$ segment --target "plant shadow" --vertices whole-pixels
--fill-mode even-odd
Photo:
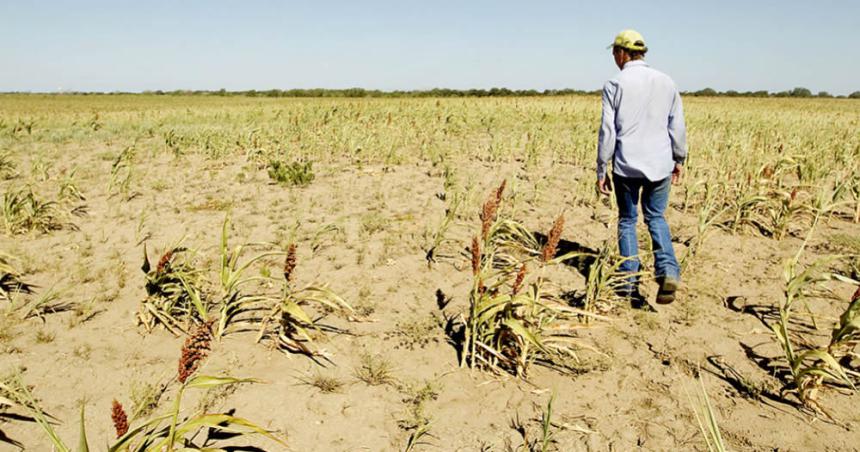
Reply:
[[[596,261],[599,250],[588,247],[580,243],[568,240],[561,239],[557,247],[555,257],[570,253],[580,253],[570,258],[562,261],[563,264],[576,269],[581,275],[587,279],[592,265]],[[533,232],[534,237],[543,246],[547,240],[547,235],[540,232]]]

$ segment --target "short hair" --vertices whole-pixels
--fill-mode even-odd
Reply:
[[[620,50],[624,51],[630,56],[631,60],[637,60],[643,58],[647,52],[647,50],[633,50],[620,46],[613,46],[613,52]]]

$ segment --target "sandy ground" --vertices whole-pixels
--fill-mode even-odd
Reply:
[[[301,355],[287,355],[255,341],[254,333],[232,333],[216,344],[200,373],[259,378],[265,381],[207,395],[210,410],[231,410],[287,437],[290,451],[404,450],[415,417],[430,419],[430,434],[416,450],[472,451],[517,449],[525,440],[514,424],[523,424],[530,440],[538,434],[539,416],[554,393],[553,418],[557,450],[706,450],[687,392],[695,394],[694,374],[701,374],[729,448],[736,450],[841,451],[860,449],[858,398],[825,390],[820,399],[839,422],[814,419],[794,407],[791,396],[755,399],[738,390],[738,375],[778,395],[779,383],[757,362],[780,354],[767,325],[782,292],[782,260],[793,254],[801,242],[796,236],[777,241],[754,235],[713,232],[688,274],[677,302],[650,314],[619,304],[606,322],[592,322],[580,335],[602,353],[582,352],[581,368],[572,376],[535,366],[527,382],[508,376],[458,368],[456,350],[448,343],[440,320],[466,308],[470,281],[465,246],[478,225],[477,202],[505,177],[519,199],[514,215],[535,231],[546,231],[561,210],[567,218],[563,239],[595,250],[615,236],[612,207],[586,208],[571,202],[570,188],[575,180],[592,177],[591,170],[559,164],[542,169],[540,191],[518,164],[461,163],[458,177],[475,183],[474,200],[449,235],[460,244],[450,248],[452,255],[429,268],[425,260],[424,233],[442,219],[446,204],[434,195],[442,191],[443,175],[429,164],[352,168],[346,164],[320,165],[309,188],[273,186],[264,169],[250,168],[242,162],[213,162],[192,154],[180,160],[161,154],[148,164],[136,197],[119,204],[100,188],[87,191],[87,215],[73,219],[79,229],[0,237],[0,247],[22,257],[28,280],[42,291],[54,287],[69,301],[91,307],[84,313],[71,311],[4,325],[0,370],[19,368],[46,410],[58,419],[57,431],[74,445],[79,402],[86,401],[90,442],[98,450],[112,435],[109,412],[113,398],[132,407],[132,394],[146,382],[165,382],[173,376],[183,340],[159,328],[147,335],[133,323],[143,297],[142,238],[154,253],[179,239],[200,252],[204,266],[213,272],[222,220],[229,211],[233,243],[295,240],[299,245],[298,283],[325,282],[368,315],[361,323],[330,315],[323,323],[343,330],[318,339],[332,360],[322,366]],[[354,376],[363,352],[379,356],[392,363],[394,382],[370,387]],[[81,178],[94,186],[104,186],[111,162],[92,152],[79,152],[62,163],[84,168]],[[36,424],[3,419],[0,429],[31,451],[51,450]],[[835,234],[860,235],[859,226],[833,219],[812,240],[810,258],[827,250],[827,238]],[[695,214],[668,211],[679,256],[685,253],[684,241],[695,233]],[[338,378],[344,385],[329,394],[307,383],[318,375]],[[835,318],[844,302],[821,302],[811,307],[822,319]],[[584,287],[584,276],[568,267],[559,283],[572,290]],[[316,232],[331,223],[341,231],[326,237],[316,251],[310,250]],[[284,449],[264,438],[240,441],[267,451]],[[437,305],[437,291],[452,299],[443,310]],[[852,291],[848,286],[834,286],[844,301]],[[191,410],[203,396],[191,394],[187,405]],[[823,325],[816,334],[823,339],[830,333]],[[0,442],[0,450],[19,450]],[[653,282],[645,288],[653,296]]]

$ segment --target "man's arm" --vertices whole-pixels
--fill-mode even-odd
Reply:
[[[612,81],[608,81],[604,86],[602,96],[602,116],[598,139],[597,172],[598,181],[605,179],[609,161],[613,158],[615,150],[617,135],[616,137],[615,118],[616,113],[615,100],[617,90],[617,86]]]
[[[673,159],[677,165],[683,165],[687,157],[686,131],[683,107],[680,95],[676,89],[672,106],[668,120],[668,130],[672,145]]]

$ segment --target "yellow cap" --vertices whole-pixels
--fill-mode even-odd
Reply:
[[[629,29],[620,32],[615,38],[614,42],[609,47],[613,47],[617,46],[628,50],[646,52],[648,47],[645,44],[644,37],[639,32]]]

